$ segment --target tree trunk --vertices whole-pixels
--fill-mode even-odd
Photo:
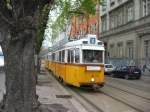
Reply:
[[[31,30],[25,30],[23,31],[18,33],[14,40],[14,36],[10,41],[8,46],[7,49],[4,50],[5,66],[6,82],[6,93],[4,98],[3,101],[4,107],[3,105],[4,112],[35,112],[35,105],[37,104],[36,89],[35,75],[34,64],[34,48],[35,36],[35,32]]]

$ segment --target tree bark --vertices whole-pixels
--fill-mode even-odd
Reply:
[[[18,33],[16,39],[17,40],[10,40],[9,44],[7,48],[3,50],[4,54],[5,61],[5,65],[6,83],[6,92],[5,96],[3,100],[3,111],[6,112],[34,112],[36,111],[35,108],[37,104],[36,89],[35,75],[34,68],[34,48],[35,36],[35,32],[32,30],[25,30],[23,31]]]
[[[54,0],[0,0],[0,33],[2,33],[2,37],[0,34],[0,43],[2,46],[4,57],[5,63],[6,85],[6,93],[3,98],[3,102],[0,106],[0,112],[35,112],[38,103],[36,93],[36,73],[34,63],[34,51],[36,40],[34,39],[39,37],[34,35],[37,33],[38,26],[44,28],[44,27],[47,21],[43,23],[43,21],[39,22],[39,15],[45,13],[44,16],[48,16],[47,10],[45,10],[46,5],[47,7],[53,4]],[[40,23],[39,25],[37,24]]]

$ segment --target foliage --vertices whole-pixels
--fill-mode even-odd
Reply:
[[[60,11],[61,11],[60,15],[57,17],[56,21],[52,24],[51,29],[52,27],[52,41],[57,35],[58,31],[65,31],[65,25],[66,25],[68,20],[70,19],[71,15],[70,16],[69,12],[71,9],[71,0],[65,0],[62,5],[62,7],[60,7]]]
[[[39,18],[37,31],[36,46],[36,52],[39,53],[40,51],[41,46],[44,39],[44,34],[46,27],[47,22],[48,20],[48,16],[50,9],[49,5],[45,5],[43,9],[43,11],[42,9],[39,15]]]
[[[55,0],[55,4],[54,2],[53,7],[49,7],[49,5],[45,5],[43,9],[44,10],[41,10],[39,17],[39,22],[38,20],[39,25],[38,23],[38,27],[37,31],[38,29],[37,33],[36,46],[36,52],[39,53],[40,51],[41,46],[44,39],[45,30],[47,27],[47,23],[50,22],[52,22],[52,18],[49,18],[49,16],[48,16],[50,12],[50,11],[55,10],[58,8],[61,9],[63,4],[64,4],[63,0]],[[60,21],[57,23],[62,23],[62,19],[61,18],[59,19],[58,17],[58,21]],[[67,6],[66,9],[67,11]],[[49,19],[49,21],[47,20]],[[55,28],[55,25],[54,26]]]
[[[87,18],[89,18],[89,15],[94,14],[95,14],[96,10],[96,8],[97,0],[72,0],[74,1],[70,0],[66,0],[63,2],[61,3],[63,4],[61,10],[60,8],[60,13],[56,20],[52,25],[51,27],[52,29],[52,40],[54,40],[57,36],[58,32],[66,31],[65,30],[65,28],[67,24],[68,23],[70,22],[72,17],[75,16],[80,16],[82,15],[86,17]]]

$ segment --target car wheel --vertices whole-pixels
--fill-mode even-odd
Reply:
[[[127,79],[129,79],[129,75],[125,75],[125,79],[129,80]]]
[[[110,75],[111,77],[115,77],[115,76],[112,72]]]
[[[136,77],[136,79],[140,79],[140,77]]]

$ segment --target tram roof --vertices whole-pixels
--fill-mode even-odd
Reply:
[[[103,42],[98,40],[96,37],[96,35],[89,34],[87,35],[82,38],[78,40],[68,41],[70,40],[65,39],[56,43],[52,48],[51,51],[55,51],[68,47],[81,46],[79,45],[86,46],[92,46],[90,47],[95,46],[100,47],[104,47],[104,46]]]
[[[66,43],[65,47],[71,47],[81,45],[92,45],[101,47],[105,47],[104,46],[103,42],[98,40],[96,37],[96,35],[89,34],[84,37],[84,38],[77,40]]]

